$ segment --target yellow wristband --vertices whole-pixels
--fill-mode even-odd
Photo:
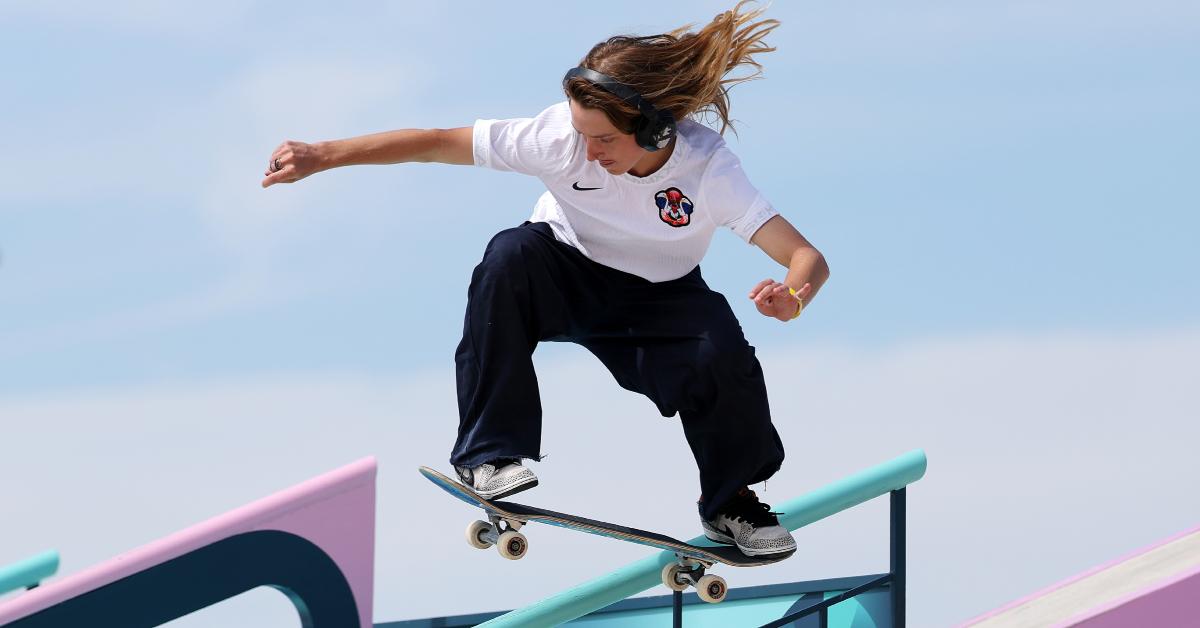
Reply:
[[[797,291],[789,286],[788,290],[790,295],[795,299],[798,305],[797,311],[791,320],[798,318],[802,312],[804,308],[804,303],[798,295]]]

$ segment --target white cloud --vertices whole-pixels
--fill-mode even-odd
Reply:
[[[761,351],[776,419],[790,456],[764,497],[775,504],[918,446],[930,455],[928,475],[909,489],[910,616],[915,625],[947,625],[1197,523],[1200,507],[1185,498],[1200,470],[1193,448],[1200,435],[1200,398],[1193,386],[1200,332],[1190,330],[1116,338],[1081,335],[1020,336],[930,341],[873,352],[797,346]],[[6,490],[6,533],[0,541],[0,564],[53,546],[62,550],[65,574],[368,454],[380,456],[376,621],[499,609],[530,602],[646,555],[636,546],[551,528],[531,528],[532,553],[517,564],[469,549],[459,531],[477,514],[446,497],[414,473],[419,464],[443,466],[457,426],[452,372],[448,369],[409,377],[340,373],[302,374],[0,402],[5,429],[3,473],[39,470]],[[535,503],[690,538],[694,533],[695,470],[676,421],[661,418],[646,401],[617,387],[599,364],[574,347],[545,347],[538,358],[546,416],[543,449],[550,457],[537,467],[544,483],[527,498]],[[887,565],[886,500],[878,500],[801,530],[799,556],[778,566],[724,573],[734,587],[882,571]],[[518,590],[482,589],[465,601],[455,585],[464,567],[525,581]],[[277,604],[246,599],[217,610],[247,621],[249,612],[281,617]]]

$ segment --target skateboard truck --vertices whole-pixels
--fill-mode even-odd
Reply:
[[[696,559],[676,552],[676,560],[664,566],[662,573],[662,582],[669,589],[676,592],[683,592],[690,586],[696,588],[698,597],[705,602],[714,603],[722,602],[729,590],[726,581],[719,576],[705,574],[705,570],[712,567],[713,563]]]
[[[488,512],[489,521],[476,521],[470,524],[465,532],[469,544],[479,549],[486,549],[494,545],[502,557],[511,560],[518,560],[526,554],[528,547],[528,542],[525,536],[518,531],[525,523],[519,520],[503,518],[493,512]]]

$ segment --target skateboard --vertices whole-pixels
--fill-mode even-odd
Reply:
[[[715,603],[722,601],[729,589],[723,577],[704,573],[718,563],[738,567],[749,567],[771,564],[787,558],[794,552],[759,557],[747,556],[733,546],[697,546],[657,533],[500,500],[489,501],[455,480],[425,466],[420,466],[419,472],[436,485],[460,500],[485,511],[489,521],[475,521],[468,526],[466,533],[468,543],[475,548],[484,549],[495,546],[503,558],[514,560],[522,558],[527,553],[529,542],[519,530],[527,522],[536,522],[640,544],[675,553],[676,560],[664,566],[662,573],[663,584],[673,591],[681,592],[690,587],[696,588],[698,596],[706,602]]]

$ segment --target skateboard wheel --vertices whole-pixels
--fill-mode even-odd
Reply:
[[[497,544],[497,548],[500,554],[505,558],[511,560],[517,560],[521,558],[526,554],[528,547],[528,543],[526,538],[523,534],[510,530],[500,534]]]
[[[466,531],[466,537],[470,545],[478,549],[486,549],[491,547],[492,543],[483,538],[483,534],[491,529],[491,524],[484,521],[475,521],[469,525]]]
[[[663,584],[670,590],[680,592],[684,591],[688,588],[689,584],[679,579],[679,575],[682,570],[678,562],[673,562],[666,565],[661,572]]]
[[[709,603],[719,603],[724,599],[728,591],[726,582],[723,578],[713,575],[705,575],[700,578],[696,585],[698,597],[702,600]]]

